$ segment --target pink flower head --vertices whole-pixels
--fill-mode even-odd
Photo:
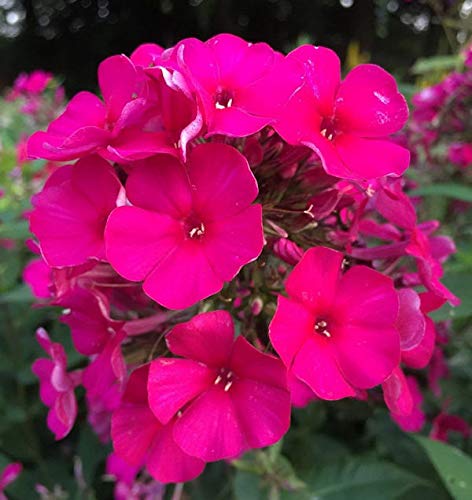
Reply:
[[[173,437],[184,452],[206,461],[213,461],[238,457],[245,450],[273,445],[288,431],[290,420],[290,397],[287,387],[286,372],[282,363],[277,358],[260,352],[241,336],[234,341],[234,327],[230,314],[225,311],[215,311],[198,315],[188,322],[177,325],[167,336],[167,344],[170,352],[183,358],[158,358],[151,363],[148,382],[149,402],[151,409],[160,422],[164,424],[174,421]]]
[[[269,328],[271,342],[283,361],[293,374],[311,388],[317,396],[323,399],[333,400],[356,395],[356,389],[366,389],[382,383],[400,362],[400,337],[395,325],[399,307],[398,297],[390,278],[364,266],[355,266],[342,275],[343,255],[339,252],[323,247],[308,249],[287,280],[286,289],[289,297],[279,296],[277,309]]]
[[[91,156],[80,160],[75,164],[62,167],[49,178],[42,191],[33,197],[34,209],[30,217],[30,229],[37,237],[45,260],[51,266],[58,267],[79,265],[84,263],[91,258],[101,260],[105,258],[103,235],[108,214],[118,205],[122,187],[110,164],[98,156]]]
[[[433,421],[430,436],[431,439],[442,441],[447,443],[449,438],[449,433],[452,431],[456,432],[462,435],[464,439],[469,439],[471,432],[471,426],[463,419],[461,417],[443,412],[441,412]]]
[[[405,377],[400,369],[396,369],[390,377],[383,383],[384,396],[386,403],[391,411],[391,417],[399,426],[403,430],[407,432],[419,432],[425,424],[426,417],[421,407],[423,402],[423,397],[416,379],[412,376]]]
[[[57,440],[64,438],[71,430],[77,415],[77,403],[74,392],[75,387],[80,384],[81,373],[77,371],[71,373],[67,372],[67,358],[62,344],[52,342],[44,329],[40,328],[36,333],[37,340],[40,345],[48,355],[50,359],[42,358],[36,360],[32,366],[32,370],[39,379],[40,385],[40,396],[43,403],[50,408],[48,415],[47,421],[49,429],[54,433]]]
[[[402,128],[408,117],[408,109],[405,99],[398,91],[394,78],[380,67],[370,64],[362,64],[355,68],[341,82],[340,61],[336,54],[328,48],[305,45],[291,52],[286,58],[303,63],[306,69],[305,83],[292,97],[274,126],[279,134],[291,144],[304,144],[313,149],[320,157],[327,172],[333,176],[351,179],[368,179],[380,177],[390,174],[401,175],[409,165],[409,151],[390,140],[389,136]]]
[[[115,453],[131,466],[139,467],[145,465],[147,470],[156,480],[164,483],[189,481],[200,475],[204,468],[205,464],[202,460],[188,455],[174,442],[173,431],[175,419],[164,425],[156,418],[149,407],[147,385],[149,370],[149,365],[145,365],[134,371],[130,377],[119,409],[115,411],[112,417],[112,440]]]
[[[449,146],[448,153],[448,158],[450,162],[462,168],[468,167],[472,165],[472,144],[468,143],[453,143]]]
[[[225,281],[230,281],[239,271],[242,266],[256,259],[262,251],[263,239],[261,205],[251,205],[258,193],[257,183],[244,157],[235,149],[227,145],[211,143],[199,145],[191,151],[186,166],[170,155],[157,156],[133,167],[126,184],[128,198],[132,205],[115,209],[110,216],[105,233],[108,260],[117,272],[130,281],[144,280],[144,291],[159,304],[171,309],[182,309],[221,290]]]
[[[109,317],[110,306],[107,297],[95,290],[91,290],[79,287],[75,287],[68,293],[55,303],[67,309],[59,319],[70,327],[75,348],[82,354],[89,355],[96,354],[102,351],[109,338],[121,330],[125,322],[113,320]]]
[[[301,84],[302,68],[296,62],[287,60],[265,43],[249,43],[239,37],[229,34],[220,34],[204,42],[193,38],[184,40],[175,47],[175,55],[179,69],[188,81],[190,87],[195,93],[202,110],[208,134],[222,134],[239,137],[254,134],[272,121],[293,93]]]
[[[98,70],[98,79],[104,102],[92,93],[81,92],[72,98],[63,114],[51,123],[46,132],[39,131],[32,135],[28,144],[28,153],[31,158],[40,158],[63,161],[79,158],[95,152],[118,161],[125,161],[145,158],[161,151],[168,151],[174,149],[167,142],[166,136],[152,126],[153,113],[147,100],[148,90],[142,69],[136,67],[125,55],[116,55],[108,58],[101,63]]]
[[[21,473],[23,469],[22,463],[17,462],[8,464],[1,472],[0,475],[0,500],[8,500],[4,493],[4,491],[8,486],[10,484],[16,480]]]

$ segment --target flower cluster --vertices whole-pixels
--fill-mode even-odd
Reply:
[[[252,44],[227,33],[208,40],[186,39],[167,51],[153,44],[141,45],[131,56],[117,55],[104,60],[97,71],[102,98],[84,91],[74,97],[60,117],[28,140],[28,156],[68,163],[51,174],[41,192],[34,196],[29,226],[37,241],[37,257],[24,276],[41,302],[62,307],[61,321],[70,327],[74,346],[88,361],[68,372],[64,351],[41,330],[37,338],[51,359],[37,361],[33,370],[40,378],[42,399],[50,409],[48,424],[59,439],[68,433],[76,417],[75,387],[84,386],[89,422],[103,441],[112,439],[120,488],[129,488],[140,469],[160,482],[184,482],[199,476],[208,462],[238,458],[244,451],[274,445],[289,430],[291,406],[303,406],[313,399],[338,400],[346,397],[377,400],[381,390],[393,416],[403,427],[418,428],[422,422],[416,379],[402,370],[425,368],[432,358],[436,341],[435,326],[427,314],[447,301],[456,304],[458,299],[441,283],[442,264],[455,249],[450,238],[436,235],[437,221],[419,222],[401,176],[409,164],[409,152],[389,137],[401,129],[408,117],[408,107],[392,76],[376,65],[359,65],[342,80],[339,58],[328,48],[303,46],[284,56],[263,43]]]

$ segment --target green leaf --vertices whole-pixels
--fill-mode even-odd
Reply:
[[[410,196],[438,196],[451,198],[468,202],[472,202],[472,188],[464,185],[449,183],[445,183],[441,184],[435,184],[421,187],[410,192]]]
[[[22,220],[21,221],[17,221],[6,223],[0,225],[0,239],[20,239],[24,240],[31,236],[29,229],[29,225],[28,221]]]
[[[302,478],[308,483],[307,491],[296,494],[282,495],[282,498],[302,500],[314,499],[321,500],[375,500],[381,498],[385,500],[396,500],[411,489],[422,487],[422,491],[433,487],[429,482],[391,463],[379,461],[374,462],[370,461],[350,460],[350,461],[330,465],[326,467],[314,467],[310,475]]]
[[[416,61],[411,70],[413,74],[417,75],[421,75],[432,72],[440,71],[440,72],[453,69],[459,65],[461,61],[458,55],[449,55],[445,56],[436,56],[428,58],[421,58]]]
[[[423,447],[444,483],[447,488],[455,500],[470,500],[472,497],[472,459],[460,450],[447,444],[420,436],[414,436],[418,443]]]
[[[235,475],[233,485],[234,496],[236,500],[262,500],[266,499],[268,495],[267,488],[262,483],[260,476],[254,474],[243,470],[238,470]]]

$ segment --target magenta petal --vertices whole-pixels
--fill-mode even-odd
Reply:
[[[142,208],[165,214],[176,219],[188,216],[192,205],[191,190],[187,173],[183,165],[175,158],[169,155],[159,155],[153,158],[140,162],[133,167],[126,183],[127,195],[132,204]]]
[[[281,439],[288,430],[290,425],[290,395],[287,390],[254,380],[244,379],[235,381],[229,392],[247,443],[252,448],[258,448],[272,445]]]
[[[166,337],[167,344],[170,351],[175,355],[201,362],[213,368],[220,368],[226,366],[229,362],[233,344],[234,331],[234,327],[231,315],[227,311],[221,310],[209,312],[196,315],[188,322],[177,324]]]
[[[50,289],[51,283],[51,269],[42,258],[37,258],[29,262],[25,267],[23,271],[23,280],[31,289],[34,296],[38,298],[48,298],[52,295]]]
[[[171,358],[157,358],[151,363],[150,367],[148,383],[148,396],[150,408],[161,423],[167,424],[172,418],[183,406],[206,390],[211,387],[216,377],[215,371],[202,364],[192,360]]]
[[[117,120],[125,104],[133,99],[133,94],[137,89],[136,81],[137,79],[137,71],[130,59],[123,55],[117,55],[106,58],[99,66],[98,71],[98,80],[101,91],[108,109],[108,119],[113,122]]]
[[[173,436],[173,422],[162,427],[158,430],[150,447],[148,456],[146,460],[146,467],[150,474],[158,481],[164,483],[179,483],[189,481],[201,474],[205,466],[205,462],[197,458],[190,456],[182,451],[175,442]]]
[[[242,211],[238,214],[225,219],[211,222],[205,225],[205,236],[202,242],[205,254],[215,274],[225,281],[230,281],[240,270],[244,265],[257,259],[262,251],[264,243],[264,239],[262,223],[262,205],[252,205]]]
[[[400,343],[398,331],[393,326],[377,325],[346,326],[339,329],[333,337],[333,352],[339,367],[347,381],[357,388],[364,389],[371,388],[383,382],[400,362]]]
[[[296,298],[312,310],[322,310],[330,307],[334,299],[340,275],[343,258],[343,253],[324,247],[316,247],[307,250],[300,261],[295,267],[286,282],[286,289],[290,297]]]
[[[288,58],[293,58],[304,64],[306,71],[305,79],[306,84],[316,101],[317,110],[324,116],[331,116],[333,112],[334,101],[340,83],[341,73],[340,60],[336,53],[330,49],[323,47],[318,47],[310,45],[303,45],[289,53]]]
[[[293,374],[312,389],[319,398],[327,400],[336,400],[348,397],[352,397],[356,396],[356,392],[350,384],[346,381],[338,367],[327,342],[322,338],[318,339],[308,339],[304,344],[296,356],[293,365]]]
[[[3,492],[4,487],[5,488],[14,481],[15,481],[17,477],[22,473],[23,468],[22,464],[18,462],[14,462],[6,466],[0,474],[0,496]]]
[[[173,251],[183,238],[182,228],[178,222],[166,215],[163,215],[136,207],[125,206],[117,208],[110,214],[105,231],[105,237],[107,258],[116,271],[127,279],[134,281],[140,281],[148,275],[160,260],[164,259],[169,253]]]
[[[107,149],[110,154],[116,157],[117,161],[125,162],[134,161],[149,157],[158,153],[167,153],[172,154],[176,152],[175,147],[171,144],[167,134],[163,132],[156,132],[152,133],[146,132],[136,129],[127,129],[119,134],[119,136],[111,142]]]
[[[425,334],[426,324],[424,315],[421,310],[421,303],[419,295],[413,289],[402,289],[398,291],[400,308],[397,323],[397,328],[400,334],[401,346],[402,351],[414,349],[421,343]]]
[[[188,407],[176,422],[174,428],[174,438],[177,444],[188,454],[206,461],[214,461],[238,457],[247,447],[241,426],[229,393],[218,386],[214,386],[203,394]]]
[[[55,402],[48,415],[48,427],[54,432],[56,440],[62,439],[69,433],[73,426],[77,415],[77,404],[74,392],[72,390],[65,392],[59,393]]]
[[[402,175],[409,165],[410,158],[410,154],[408,150],[391,141],[379,139],[370,139],[358,137],[347,133],[335,137],[334,143],[338,153],[343,162],[352,173],[348,178],[355,179],[370,179],[382,177],[391,174],[398,176]]]
[[[424,335],[419,345],[410,350],[406,350],[401,352],[402,360],[408,367],[419,369],[425,368],[429,363],[433,355],[436,336],[434,322],[429,318],[425,316],[426,325]]]
[[[160,261],[146,279],[143,286],[144,291],[159,304],[170,309],[184,309],[220,291],[223,286],[223,281],[213,270],[200,244],[191,240],[186,240]]]
[[[269,333],[271,342],[277,352],[287,367],[290,367],[292,361],[302,346],[305,341],[313,332],[313,328],[315,319],[314,315],[307,310],[303,305],[279,295],[275,314],[269,326]]]
[[[235,341],[229,366],[232,372],[234,372],[238,378],[247,379],[251,379],[263,384],[285,390],[287,389],[287,378],[286,369],[280,359],[268,354],[264,354],[253,346],[243,337],[239,336]]]
[[[189,177],[193,192],[195,210],[205,216],[205,220],[215,220],[238,214],[252,203],[258,194],[258,188],[256,180],[250,169],[246,158],[234,148],[227,145],[215,143],[210,143],[197,146],[189,155],[188,160]]]
[[[340,85],[336,100],[335,117],[340,127],[346,132],[366,137],[380,137],[389,135],[400,130],[408,119],[408,107],[405,99],[398,91],[395,79],[388,73],[378,66],[370,64],[362,64],[352,70]]]
[[[302,408],[307,406],[310,402],[317,399],[317,397],[313,391],[303,382],[299,379],[290,371],[288,374],[288,385],[290,393],[291,399],[291,403],[294,407],[298,408]]]
[[[290,144],[300,144],[319,134],[322,118],[316,110],[317,101],[309,89],[308,85],[305,85],[296,92],[282,109],[277,114],[277,119],[273,125],[274,128],[281,137]]]
[[[141,465],[153,440],[161,425],[149,408],[146,403],[142,405],[126,405],[113,412],[111,426],[111,434],[115,453],[131,465]]]
[[[391,375],[383,382],[382,387],[384,395],[384,399],[387,406],[392,413],[403,416],[409,415],[413,410],[413,400],[405,375],[399,366],[393,370]]]
[[[368,267],[359,265],[352,268],[342,276],[333,308],[340,317],[339,322],[374,328],[384,326],[393,327],[398,317],[399,303],[398,295],[394,288],[392,279]],[[397,333],[397,340],[399,343],[399,337]]]
[[[244,109],[234,106],[219,110],[217,109],[213,111],[212,118],[208,127],[209,134],[222,134],[234,137],[242,137],[251,135],[256,133],[269,124],[271,118],[255,116],[249,113]]]

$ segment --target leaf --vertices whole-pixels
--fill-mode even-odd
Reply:
[[[444,483],[447,488],[455,500],[470,500],[472,497],[472,459],[459,449],[441,442],[432,440],[421,436],[414,436],[418,443],[423,447]]]
[[[25,220],[20,220],[22,221],[17,221],[6,223],[0,225],[0,239],[16,239],[25,240],[31,236],[29,229],[29,223]]]
[[[320,468],[319,466],[313,468],[310,476],[302,477],[308,484],[308,491],[297,494],[283,495],[281,498],[303,500],[313,499],[320,500],[376,500],[382,497],[382,500],[396,500],[411,489],[421,487],[423,491],[432,487],[429,483],[421,478],[393,464],[383,461],[371,461],[351,460]]]
[[[235,475],[233,483],[234,494],[235,500],[262,500],[267,498],[267,490],[262,483],[260,476],[254,474],[243,470],[238,470]]]
[[[104,461],[109,451],[109,447],[100,442],[95,433],[91,430],[89,426],[85,426],[81,429],[78,447],[78,452],[82,465],[83,475],[87,485],[91,485],[100,462]]]
[[[450,70],[455,68],[460,62],[460,58],[456,55],[448,55],[446,56],[437,56],[426,58],[421,58],[416,61],[411,70],[412,73],[416,75],[420,75],[432,72]]]
[[[412,196],[438,196],[451,198],[468,202],[472,202],[472,188],[464,185],[449,183],[443,183],[441,184],[437,184],[424,186],[414,190],[409,193]]]

